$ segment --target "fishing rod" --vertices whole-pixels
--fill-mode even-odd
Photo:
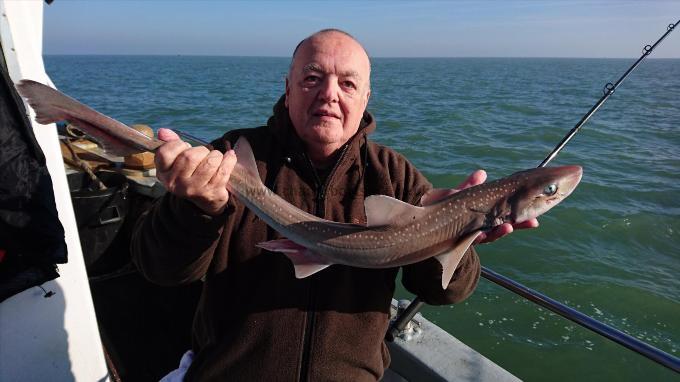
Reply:
[[[680,21],[680,20],[674,24],[669,24],[665,33],[652,45],[646,45],[643,49],[643,53],[633,65],[613,84],[610,82],[605,85],[603,91],[603,95],[595,104],[567,134],[558,144],[548,156],[540,163],[538,167],[545,167],[566,145],[580,129],[614,92],[623,81],[627,78],[630,73],[638,67],[641,63],[656,47],[663,40],[673,31],[675,27]]]
[[[634,351],[668,368],[680,373],[680,359],[599,321],[572,308],[560,302],[527,287],[482,265],[481,276],[551,311]],[[608,83],[604,86],[603,95],[568,133],[563,138],[538,167],[545,167],[561,151],[580,129],[613,93],[629,75],[674,29],[680,23],[679,19],[676,23],[669,24],[665,33],[652,45],[645,45],[642,54],[614,84]],[[390,326],[386,334],[386,340],[391,341],[399,335],[425,303],[420,297],[416,296],[412,302],[401,312],[397,316]]]

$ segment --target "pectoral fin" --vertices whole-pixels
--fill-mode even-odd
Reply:
[[[301,279],[316,273],[330,266],[331,264],[323,262],[321,258],[313,252],[306,248],[288,239],[281,239],[258,243],[257,246],[266,250],[274,252],[280,252],[287,256],[290,259],[294,266],[296,278]]]
[[[449,284],[456,269],[462,258],[468,249],[479,235],[482,231],[476,231],[459,240],[454,247],[434,257],[442,264],[442,289],[446,289]]]
[[[367,219],[367,227],[373,227],[389,225],[394,225],[398,223],[406,223],[421,217],[426,213],[426,208],[415,206],[385,195],[373,195],[366,198],[364,202]]]

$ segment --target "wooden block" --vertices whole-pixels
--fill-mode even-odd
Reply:
[[[124,157],[124,166],[128,168],[143,169],[150,169],[155,167],[154,161],[155,155],[150,152],[143,152],[145,153],[134,154]]]
[[[142,153],[129,155],[124,158],[124,166],[127,168],[131,168],[135,169],[146,170],[154,168],[155,166],[154,162],[155,154],[150,152],[144,152]],[[141,132],[146,135],[150,137],[154,136],[153,130],[147,125],[140,124],[136,124],[131,126],[134,129]]]

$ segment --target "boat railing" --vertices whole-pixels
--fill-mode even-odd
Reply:
[[[545,308],[571,321],[627,348],[680,374],[680,359],[630,335],[604,323],[524,285],[508,277],[502,275],[482,265],[481,275],[488,280],[505,288],[516,294]],[[392,323],[385,338],[391,341],[399,335],[424,304],[425,303],[417,296],[411,303]]]

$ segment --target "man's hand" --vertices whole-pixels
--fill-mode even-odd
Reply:
[[[471,174],[468,178],[457,187],[452,189],[433,189],[422,197],[421,201],[421,205],[426,206],[436,202],[463,189],[483,183],[487,177],[485,170],[477,170]],[[492,242],[513,232],[514,229],[536,228],[539,224],[536,218],[520,223],[516,224],[505,223],[498,226],[487,232],[482,232],[475,241],[475,244]]]
[[[210,151],[207,147],[193,147],[180,139],[178,135],[169,129],[159,129],[158,134],[159,139],[166,142],[156,151],[155,160],[157,177],[168,191],[193,203],[207,214],[216,216],[222,213],[226,207],[229,196],[226,186],[232,171],[236,163],[236,156],[233,149],[224,154],[217,150]]]

